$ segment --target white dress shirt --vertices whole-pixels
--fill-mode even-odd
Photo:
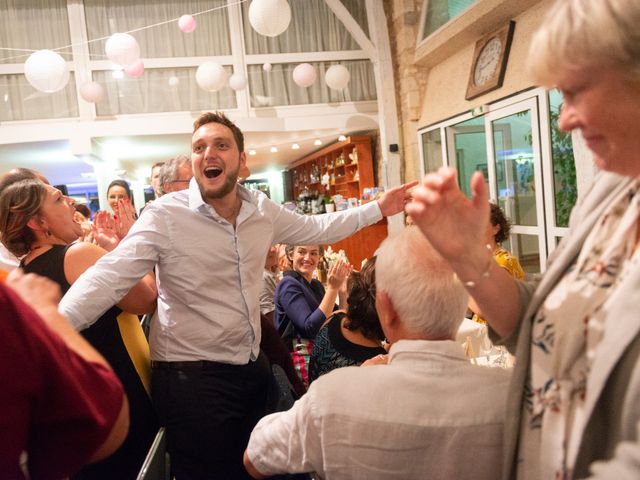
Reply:
[[[258,471],[266,475],[315,471],[324,479],[401,480],[452,480],[457,479],[494,480],[500,477],[502,461],[502,440],[506,395],[510,373],[504,369],[471,365],[463,354],[461,345],[453,341],[402,340],[392,345],[388,364],[368,367],[346,367],[334,370],[312,383],[309,390],[290,410],[269,415],[261,419],[253,431],[247,449],[249,458]]]
[[[272,202],[262,193],[237,186],[242,203],[235,227],[220,216],[202,199],[196,180],[192,179],[188,190],[168,194],[150,203],[117,248],[103,257],[74,283],[60,303],[60,310],[78,330],[88,327],[106,310],[120,301],[132,286],[155,267],[158,292],[158,306],[151,322],[150,337],[151,359],[165,361],[210,360],[233,364],[244,364],[258,357],[260,339],[259,294],[262,287],[262,273],[267,252],[273,243],[308,244],[333,243],[382,218],[377,202],[354,209],[327,215],[309,216],[295,214]]]

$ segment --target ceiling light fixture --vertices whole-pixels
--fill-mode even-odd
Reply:
[[[322,143],[323,142],[319,139],[317,139],[314,141],[314,145],[317,146],[321,145]]]
[[[299,144],[295,143],[293,143],[291,148],[294,150],[300,149],[300,148]]]
[[[273,145],[270,149],[271,154],[272,153],[276,153],[278,152],[278,148],[274,146]]]
[[[347,139],[345,135],[341,135],[338,137],[338,141],[345,141]]]
[[[255,149],[250,149],[248,153],[251,156],[255,156],[257,153]]]

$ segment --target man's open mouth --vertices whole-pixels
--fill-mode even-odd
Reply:
[[[222,172],[222,169],[219,167],[207,167],[204,171],[204,175],[208,178],[215,178],[219,176]]]

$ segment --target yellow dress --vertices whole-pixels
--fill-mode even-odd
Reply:
[[[518,259],[509,252],[500,247],[498,247],[494,252],[494,259],[500,266],[506,270],[515,278],[519,280],[524,279],[525,273],[518,261]],[[485,320],[474,313],[472,320],[482,324],[486,324]]]

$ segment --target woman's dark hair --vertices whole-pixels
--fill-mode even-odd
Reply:
[[[47,191],[44,183],[36,179],[27,179],[18,181],[7,186],[0,192],[0,237],[2,242],[8,250],[16,256],[20,257],[28,253],[36,236],[27,224],[31,218],[39,213]]]
[[[91,211],[87,205],[83,204],[75,204],[74,206],[75,210],[83,215],[87,220],[91,220]]]
[[[503,211],[499,206],[492,203],[490,203],[490,222],[492,226],[500,225],[499,231],[493,236],[497,244],[500,244],[508,238],[511,228],[511,222],[508,220]]]
[[[348,282],[348,317],[344,325],[348,330],[361,332],[366,338],[373,340],[382,341],[385,337],[380,324],[375,305],[376,290],[375,283],[375,263],[376,257],[372,257],[366,263],[360,272],[353,272],[350,276]]]
[[[120,179],[116,179],[111,182],[108,187],[107,192],[107,197],[109,193],[109,190],[114,186],[119,186],[123,188],[126,192],[127,196],[132,203],[133,203],[133,199],[131,191],[129,185],[126,181]]]

